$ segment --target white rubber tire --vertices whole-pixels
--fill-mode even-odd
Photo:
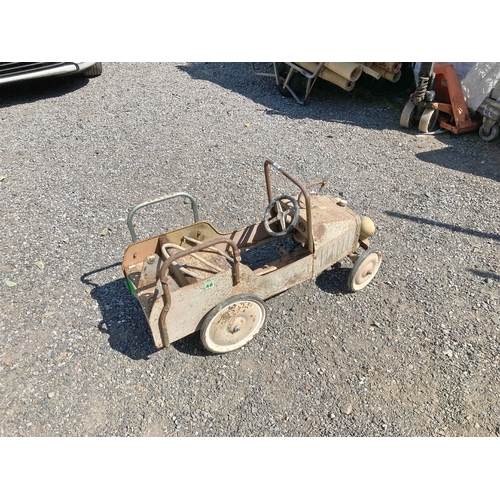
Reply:
[[[368,250],[357,259],[348,278],[347,284],[349,291],[358,291],[364,288],[372,281],[379,269],[382,259],[382,254],[380,251]]]
[[[263,301],[254,295],[241,294],[226,299],[208,313],[203,322],[200,329],[200,334],[203,345],[209,352],[220,354],[235,350],[247,344],[264,326],[267,315],[267,309]]]

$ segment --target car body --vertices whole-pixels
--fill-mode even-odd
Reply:
[[[267,314],[265,300],[317,275],[347,256],[354,264],[347,280],[347,287],[352,291],[362,290],[373,278],[381,265],[382,253],[369,248],[369,239],[375,232],[375,226],[369,217],[361,217],[349,208],[345,200],[328,195],[310,194],[308,188],[321,183],[321,190],[326,180],[307,186],[275,162],[266,159],[264,167],[269,203],[262,221],[228,233],[220,233],[209,221],[199,221],[196,199],[186,193],[175,193],[138,205],[130,210],[127,221],[134,243],[126,249],[122,264],[122,268],[128,288],[137,297],[148,320],[156,347],[160,348],[199,330],[202,343],[211,353],[225,353],[243,346],[263,328]],[[137,209],[176,197],[189,198],[195,218],[194,224],[169,231],[164,234],[138,241],[132,220]],[[299,196],[288,195],[273,197],[271,186],[270,166],[300,189]]]
[[[45,77],[75,74],[82,74],[87,77],[95,77],[101,75],[102,71],[102,63],[98,62],[81,62],[77,63],[73,62],[0,62],[0,84],[28,80]]]

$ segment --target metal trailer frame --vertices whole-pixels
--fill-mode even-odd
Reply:
[[[252,71],[258,76],[274,77],[277,85],[280,89],[280,91],[287,91],[299,104],[304,105],[313,87],[324,64],[324,62],[320,62],[314,72],[311,72],[299,66],[293,62],[287,62],[281,63],[273,62],[273,73],[258,72],[255,67],[255,63],[252,61],[251,66]],[[307,82],[304,96],[299,97],[290,84],[293,77],[296,72],[299,73],[306,78]],[[284,79],[279,73],[280,64],[286,64],[289,68]]]

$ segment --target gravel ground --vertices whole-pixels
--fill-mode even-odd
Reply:
[[[306,107],[279,95],[271,79],[254,76],[247,63],[106,64],[101,78],[65,78],[0,89],[0,201],[2,225],[0,244],[0,436],[494,436],[499,434],[500,236],[500,140],[485,144],[476,134],[424,136],[399,128],[399,119],[408,91],[379,96],[360,87],[349,93],[326,85],[314,91]],[[132,242],[125,223],[128,207],[174,191],[188,191],[200,201],[200,216],[226,232],[261,220],[267,205],[262,165],[269,157],[309,183],[327,176],[326,192],[346,198],[353,209],[374,219],[377,231],[371,242],[385,254],[380,272],[366,290],[348,294],[345,284],[350,265],[348,261],[267,301],[270,313],[266,329],[244,348],[223,356],[206,354],[196,333],[166,349],[156,350],[138,302],[126,289],[120,266],[125,248]],[[136,218],[139,238],[192,222],[190,209],[178,201],[146,210]]]

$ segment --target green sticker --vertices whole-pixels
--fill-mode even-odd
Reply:
[[[215,287],[215,282],[213,279],[204,283],[203,288],[205,290],[210,289]]]
[[[131,281],[130,281],[128,277],[125,277],[127,287],[130,292],[131,293],[135,296],[137,295],[136,292],[135,288]]]

